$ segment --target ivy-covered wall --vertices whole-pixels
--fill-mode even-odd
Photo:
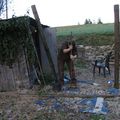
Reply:
[[[33,62],[34,55],[33,46],[32,42],[30,38],[30,34],[31,34],[29,30],[30,24],[30,19],[32,19],[27,16],[22,17],[15,18],[4,20],[0,20],[0,64],[11,66],[12,66],[12,65],[17,59],[20,53],[21,49],[25,48],[27,50],[27,54],[30,61],[31,62]]]

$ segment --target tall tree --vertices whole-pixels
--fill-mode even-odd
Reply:
[[[13,0],[0,0],[0,17],[4,11],[5,13],[6,11],[6,20],[8,17],[8,4]]]
[[[92,22],[89,18],[88,22],[89,20],[89,24],[92,24]]]
[[[4,0],[0,0],[0,16],[4,8]]]
[[[97,24],[103,24],[103,23],[99,17]]]
[[[89,24],[89,20],[87,19],[86,18],[84,24]]]
[[[85,19],[84,25],[85,24],[92,24],[92,21],[89,19]]]

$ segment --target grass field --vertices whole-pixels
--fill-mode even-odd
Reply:
[[[60,27],[56,27],[56,30],[57,36],[67,36],[71,34],[72,31],[72,34],[76,36],[80,35],[95,34],[113,34],[114,30],[114,24],[113,23],[109,23],[107,24],[95,24],[81,25],[66,26]]]
[[[60,27],[56,27],[56,31],[57,39],[58,43],[60,43],[65,40],[67,39],[67,37],[71,35],[71,31],[72,33],[72,34],[77,43],[77,44],[88,45],[95,45],[93,46],[100,45],[109,45],[113,44],[114,40],[114,25],[113,23],[110,23],[106,24],[95,24],[81,25],[65,26]]]

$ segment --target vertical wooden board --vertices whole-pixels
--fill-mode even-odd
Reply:
[[[29,86],[29,78],[27,68],[25,57],[25,56],[23,53],[22,56],[19,60],[20,60],[19,67],[20,75],[21,77],[20,82],[20,86],[23,88],[28,88]]]
[[[2,88],[1,89],[2,85],[1,87],[2,82],[1,84],[2,80],[1,82],[2,77],[1,68],[1,64],[0,67],[0,92]]]
[[[2,65],[0,66],[1,68],[1,77],[2,75],[1,84],[1,91],[6,91],[8,88],[8,86],[6,74],[6,70],[4,69],[6,69],[4,65]]]
[[[4,74],[6,78],[6,86],[5,84],[6,88],[5,88],[7,92],[8,91],[9,91],[12,85],[11,82],[11,75],[10,74],[7,66],[4,66],[5,73],[4,71],[5,74]]]
[[[0,65],[0,70],[1,72],[0,77],[1,75],[0,82],[0,89],[1,91],[5,91],[14,90],[14,85],[13,81],[14,81],[13,75],[11,71],[12,71],[8,66]]]
[[[115,36],[115,64],[114,69],[115,67],[114,76],[115,81],[114,86],[115,88],[119,88],[119,49],[120,45],[119,47],[120,41],[120,34],[119,21],[119,5],[114,5],[114,12],[115,22],[114,26]]]
[[[23,55],[20,59],[19,64],[17,62],[13,64],[12,68],[9,68],[9,66],[1,65],[0,66],[0,91],[11,91],[23,88],[28,88],[29,86],[29,80],[27,72],[26,64],[24,56]]]
[[[14,63],[12,71],[13,77],[14,79],[13,83],[14,81],[15,90],[17,90],[18,86],[19,79],[20,75],[18,68],[18,62]]]
[[[39,16],[37,12],[36,7],[37,6],[33,5],[31,7],[35,18],[37,23],[39,36],[39,39],[43,44],[47,55],[50,66],[51,70],[52,71],[55,78],[55,81],[57,81],[58,77],[57,78],[57,73],[56,73],[54,65],[52,59],[48,46],[44,35],[42,27]]]
[[[4,84],[4,89],[2,90],[6,90],[4,91],[8,90],[8,86],[6,73],[6,66],[3,66],[3,71],[2,69],[3,73],[4,78],[3,76],[4,80],[3,78]]]
[[[48,27],[47,28],[43,28],[43,31],[45,35],[46,39],[50,52],[52,59],[55,69],[56,73],[58,72],[57,61],[57,50],[56,39],[56,35],[54,29],[52,29]],[[43,69],[44,73],[46,73],[50,74],[51,73],[51,69],[49,63],[45,50],[43,45],[41,42],[40,46],[41,44],[40,49],[41,47],[41,54],[42,52],[41,56],[42,60],[41,59],[42,63],[42,66],[44,66]]]
[[[4,78],[2,70],[2,65],[0,65],[0,91],[2,91],[4,86],[4,82],[3,84],[4,81],[3,80]]]
[[[7,85],[7,91],[10,91],[15,89],[15,81],[13,76],[13,72],[11,71],[15,68],[9,68],[9,66],[6,66],[6,70],[4,71],[6,71],[6,75]]]

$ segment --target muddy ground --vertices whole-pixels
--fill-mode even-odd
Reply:
[[[49,85],[40,90],[39,86],[34,86],[34,88],[32,89],[27,89],[17,90],[13,92],[1,92],[0,95],[0,120],[120,120],[120,91],[117,95],[115,94],[109,93],[107,90],[110,88],[112,88],[112,84],[108,84],[109,79],[110,80],[114,80],[114,67],[115,66],[111,65],[111,75],[107,74],[106,78],[105,79],[102,73],[99,77],[98,71],[95,75],[95,77],[93,77],[92,70],[93,67],[90,62],[86,67],[82,68],[76,68],[76,77],[78,81],[77,84],[77,92],[73,90],[73,91],[70,92],[71,88],[70,89],[69,86],[69,82],[67,82],[64,86],[62,91],[60,92],[53,91],[51,86]],[[88,106],[82,106],[84,105],[77,103],[80,101],[85,98],[86,94],[87,96],[89,95],[94,96],[91,98],[94,98],[96,94],[102,96],[107,104],[106,108],[108,110],[106,114],[102,114],[102,113],[99,114],[87,112],[81,112],[80,109]],[[73,97],[61,97],[59,95],[70,95]],[[51,94],[55,94],[51,96],[48,96],[46,98],[45,95],[49,95]],[[67,93],[64,89],[68,88]],[[59,97],[55,97],[54,95],[55,95],[59,96]],[[107,98],[108,95],[112,96]],[[82,82],[84,81],[89,81],[87,82]],[[114,97],[111,95],[115,95],[115,97]],[[84,98],[80,98],[83,97],[84,95]]]

